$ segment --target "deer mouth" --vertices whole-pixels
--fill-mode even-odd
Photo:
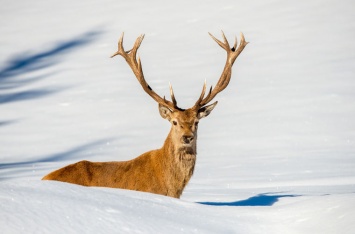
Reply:
[[[188,143],[190,144],[182,144],[182,148],[192,148],[192,143]]]
[[[181,146],[185,148],[188,148],[193,146],[194,142],[194,140],[187,142],[183,141],[181,142]]]

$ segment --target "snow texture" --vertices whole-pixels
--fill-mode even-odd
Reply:
[[[283,1],[279,0],[225,1],[163,1],[63,0],[3,1],[0,10],[0,174],[0,233],[316,233],[355,233],[355,22],[353,1],[317,0]],[[94,161],[119,161],[131,159],[148,150],[161,147],[170,128],[169,123],[159,116],[157,104],[142,91],[130,69],[121,57],[109,58],[117,49],[117,40],[124,30],[126,48],[130,48],[141,33],[147,34],[139,51],[146,79],[158,94],[169,96],[169,81],[173,86],[179,105],[184,108],[191,107],[199,95],[205,78],[210,86],[217,82],[225,62],[225,52],[207,35],[209,31],[219,39],[222,28],[231,42],[241,31],[250,43],[235,63],[230,84],[216,99],[219,103],[211,115],[200,122],[197,164],[192,178],[180,200],[153,194],[118,189],[87,187],[51,181],[39,180],[46,174],[65,165],[84,159]]]

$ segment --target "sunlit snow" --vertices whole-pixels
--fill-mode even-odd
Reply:
[[[354,2],[329,0],[273,1],[136,1],[91,0],[83,1],[51,0],[17,1],[4,0],[0,8],[0,201],[0,233],[297,233],[355,233],[355,31]],[[204,80],[210,85],[215,85],[225,64],[225,52],[209,37],[208,31],[221,39],[220,29],[224,31],[230,42],[242,32],[250,43],[236,61],[229,87],[217,96],[218,104],[211,115],[200,122],[197,161],[194,175],[180,199],[139,192],[118,189],[86,187],[51,181],[41,181],[42,177],[51,171],[80,160],[103,161],[118,161],[131,159],[146,151],[161,147],[169,131],[169,123],[160,117],[156,103],[142,90],[129,67],[122,58],[109,58],[117,49],[117,39],[125,31],[125,47],[130,48],[141,33],[145,33],[145,38],[139,50],[145,76],[150,85],[161,95],[169,96],[169,81],[173,85],[179,106],[186,108],[192,106],[200,94]]]

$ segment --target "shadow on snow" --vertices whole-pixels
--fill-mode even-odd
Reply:
[[[102,145],[113,139],[111,138],[99,140],[75,147],[69,150],[46,156],[36,159],[18,162],[8,163],[0,163],[0,181],[15,177],[21,177],[20,172],[25,173],[31,171],[34,169],[38,170],[44,167],[37,167],[40,165],[35,165],[40,163],[57,162],[68,160],[71,160],[87,158],[89,153],[88,152],[90,149],[95,148],[100,145]],[[15,175],[17,176],[11,176],[11,174]],[[90,155],[91,157],[96,155]]]
[[[15,120],[6,120],[4,121],[0,121],[0,127],[3,126],[12,124],[18,122]]]
[[[301,195],[277,195],[273,194],[273,195],[266,193],[262,193],[264,194],[259,194],[255,196],[249,198],[245,200],[230,202],[197,202],[200,204],[214,206],[271,206],[278,202],[280,198],[289,197],[297,197]]]
[[[8,91],[9,90],[19,88],[23,86],[49,77],[52,74],[39,75],[34,75],[31,72],[39,71],[50,66],[57,64],[63,57],[67,53],[94,41],[101,32],[96,30],[93,30],[68,40],[61,42],[49,49],[35,53],[24,52],[9,60],[5,66],[0,71],[0,91],[7,90],[6,94],[0,94],[0,104],[17,101],[21,101],[30,99],[39,98],[53,93],[58,91],[58,89],[48,88],[32,89],[24,91]]]

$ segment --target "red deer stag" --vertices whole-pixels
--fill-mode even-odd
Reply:
[[[218,94],[226,88],[230,81],[233,63],[243,50],[247,44],[241,32],[241,40],[238,47],[236,38],[232,49],[222,31],[223,42],[210,35],[227,53],[227,58],[225,66],[217,85],[206,94],[206,81],[203,87],[202,92],[193,107],[186,109],[179,108],[171,86],[170,87],[171,102],[160,96],[149,86],[144,77],[140,59],[137,55],[137,51],[144,37],[144,34],[137,38],[131,50],[125,51],[123,47],[123,33],[118,42],[118,51],[111,56],[121,55],[126,61],[131,68],[143,90],[159,104],[159,111],[162,118],[167,119],[171,124],[171,128],[162,148],[147,152],[132,160],[120,162],[97,162],[81,161],[64,167],[52,172],[44,177],[43,180],[54,180],[87,186],[98,186],[127,189],[154,193],[179,198],[190,179],[194,171],[197,153],[196,147],[198,123],[200,119],[207,117],[217,104],[217,101],[212,104],[208,105]]]

